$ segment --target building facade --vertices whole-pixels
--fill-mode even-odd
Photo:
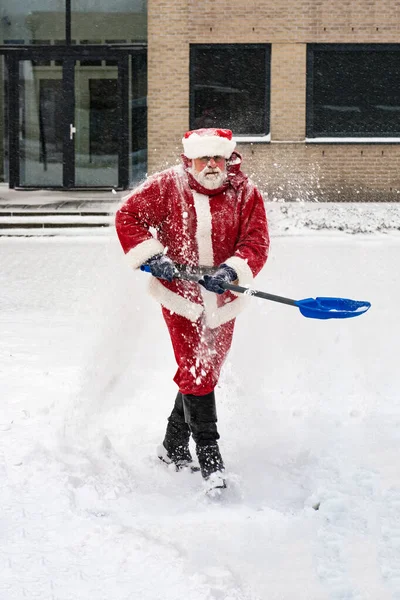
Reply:
[[[268,199],[336,201],[398,201],[400,197],[400,3],[395,0],[308,0],[277,2],[270,0],[249,0],[245,3],[228,1],[158,0],[100,0],[38,0],[32,13],[18,0],[4,0],[0,9],[0,51],[2,55],[0,117],[1,126],[0,164],[3,179],[13,187],[129,187],[149,173],[176,163],[181,151],[181,135],[188,129],[212,125],[232,128],[247,169]]]
[[[32,5],[18,0],[2,0],[0,7],[0,39],[2,96],[0,110],[0,162],[3,178],[12,187],[32,188],[39,187],[66,188],[104,187],[127,188],[130,182],[143,176],[146,171],[147,128],[147,3],[143,0],[39,0]]]

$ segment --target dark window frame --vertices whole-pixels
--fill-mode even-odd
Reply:
[[[129,130],[128,126],[129,114],[129,93],[123,93],[128,90],[129,80],[129,56],[143,55],[147,65],[146,45],[139,45],[135,46],[118,48],[93,46],[63,46],[37,47],[21,46],[6,55],[6,65],[8,76],[8,116],[9,128],[8,132],[9,160],[9,184],[10,188],[20,187],[19,168],[20,153],[19,140],[19,69],[18,62],[22,60],[40,61],[44,58],[57,61],[63,61],[63,79],[65,87],[64,94],[65,99],[71,98],[74,94],[73,79],[74,66],[73,62],[82,58],[95,59],[99,57],[103,60],[110,60],[119,62],[118,87],[118,100],[121,113],[119,137],[120,141],[119,182],[119,188],[127,190],[130,184],[129,177],[129,163],[131,152],[129,145]],[[67,167],[64,171],[63,188],[73,188],[74,154],[70,140],[69,129],[65,124],[74,123],[74,105],[66,100],[64,129],[64,160]]]
[[[271,108],[271,43],[257,43],[253,44],[249,43],[243,44],[238,43],[196,44],[190,44],[190,62],[189,85],[189,116],[190,128],[194,129],[195,115],[195,54],[197,50],[214,50],[218,48],[225,49],[229,48],[246,49],[263,49],[265,53],[264,91],[264,103],[263,130],[258,133],[239,133],[235,132],[234,128],[231,128],[235,137],[239,142],[242,137],[244,140],[248,137],[255,138],[260,138],[260,141],[264,141],[263,138],[270,135],[270,130],[271,124],[270,120]]]
[[[20,39],[15,39],[7,40],[2,44],[0,44],[0,55],[10,51],[15,47],[18,51],[21,47],[28,48],[36,48],[37,46],[48,47],[53,47],[53,45],[64,47],[69,47],[76,44],[76,40],[72,38],[72,0],[65,0],[65,8],[64,12],[65,20],[64,30],[65,32],[65,40],[58,40],[52,45],[48,44],[44,44],[39,40],[29,40],[29,43],[25,43],[25,41]],[[127,48],[145,46],[147,49],[147,41],[143,42],[132,41],[132,43],[127,41],[119,42],[108,41],[104,44],[98,44],[98,47],[109,47],[116,48],[123,47]],[[84,45],[81,41],[80,45]],[[90,42],[87,43],[91,46]]]
[[[399,52],[399,60],[400,58],[400,44],[338,44],[307,44],[307,51],[306,93],[306,138],[312,141],[313,138],[330,138],[329,142],[333,138],[339,142],[356,143],[358,138],[370,139],[372,143],[383,143],[387,143],[383,138],[390,138],[391,143],[397,143],[396,138],[399,138],[400,144],[400,128],[398,133],[369,131],[353,132],[355,131],[342,132],[338,131],[334,133],[316,129],[314,121],[316,106],[314,97],[315,89],[315,75],[314,62],[315,54],[319,52],[382,52],[386,51],[395,52]],[[351,138],[346,140],[343,138]]]

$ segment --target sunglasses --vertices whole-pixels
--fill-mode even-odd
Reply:
[[[199,157],[198,161],[199,160],[203,163],[207,164],[212,160],[214,160],[215,163],[220,163],[226,160],[225,159],[223,156],[202,156],[204,157]]]

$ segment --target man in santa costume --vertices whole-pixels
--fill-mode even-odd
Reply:
[[[226,488],[223,463],[218,444],[217,418],[214,389],[218,381],[223,363],[231,346],[235,320],[247,298],[224,290],[221,284],[233,282],[248,287],[266,262],[269,246],[268,228],[263,199],[256,187],[241,170],[241,156],[236,152],[232,132],[226,129],[206,128],[187,132],[183,138],[182,164],[153,175],[134,191],[116,214],[116,230],[123,249],[134,270],[147,263],[153,276],[150,282],[150,294],[159,301],[170,336],[178,368],[174,378],[179,390],[168,423],[164,442],[158,449],[159,458],[180,468],[191,465],[192,459],[189,449],[190,433],[194,440],[201,472],[208,489]],[[188,281],[179,277],[182,272],[202,274],[199,282]]]

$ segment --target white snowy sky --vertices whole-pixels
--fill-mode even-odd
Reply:
[[[400,597],[400,505],[399,438],[400,415],[398,355],[400,332],[398,266],[400,262],[399,212],[397,206],[296,205],[269,206],[272,238],[270,258],[255,287],[297,299],[320,295],[371,300],[372,310],[356,319],[319,321],[304,318],[297,309],[253,298],[238,320],[233,346],[217,390],[221,449],[226,463],[229,485],[224,501],[212,503],[203,496],[200,475],[169,471],[155,457],[176,392],[172,379],[176,367],[158,306],[146,294],[148,275],[129,271],[112,229],[107,235],[26,239],[0,239],[0,399],[0,600],[181,600],[388,600]],[[319,512],[311,507],[320,501]]]

